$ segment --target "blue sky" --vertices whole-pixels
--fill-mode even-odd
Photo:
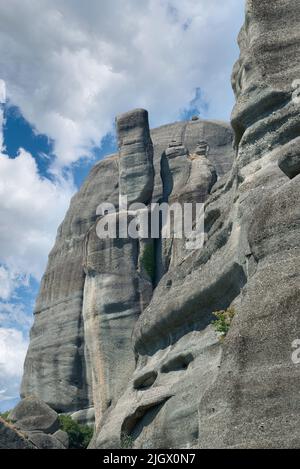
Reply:
[[[146,0],[142,2],[138,0],[91,0],[87,3],[80,0],[33,0],[29,2],[11,0],[0,4],[0,103],[0,185],[0,410],[11,407],[17,397],[34,305],[40,281],[57,229],[68,207],[70,198],[80,186],[95,162],[116,150],[114,127],[114,115],[136,107],[148,108],[151,127],[178,120],[188,119],[196,113],[205,118],[229,120],[234,99],[230,84],[230,76],[233,64],[238,56],[236,38],[244,17],[244,2],[240,0]],[[32,17],[39,18],[38,22],[32,23]]]
[[[54,141],[50,139],[47,135],[37,133],[36,129],[24,118],[19,108],[9,104],[5,106],[4,118],[5,116],[5,123],[3,130],[4,141],[7,153],[12,159],[18,156],[20,148],[22,148],[33,156],[38,166],[38,171],[42,176],[50,178],[52,177],[50,169],[51,164],[55,158]],[[90,170],[97,160],[101,159],[106,155],[113,153],[117,150],[116,141],[114,133],[108,133],[99,142],[99,146],[92,148],[92,158],[79,160],[72,166],[72,174],[76,187],[79,188],[86,177]]]

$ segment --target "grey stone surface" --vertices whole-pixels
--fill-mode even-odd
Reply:
[[[231,168],[233,160],[234,154],[232,146],[233,138],[233,134],[230,125],[224,122],[214,121],[207,121],[200,119],[196,121],[181,122],[165,125],[151,131],[151,135],[153,143],[154,151],[155,183],[153,195],[153,201],[161,200],[163,189],[160,175],[161,169],[161,157],[172,142],[178,142],[185,147],[190,155],[194,154],[200,141],[206,141],[210,148],[208,158],[215,168],[219,177],[227,173]]]
[[[133,448],[183,448],[198,443],[198,427],[197,412],[198,400],[194,395],[201,396],[215,378],[219,365],[221,350],[219,342],[212,328],[202,331],[193,331],[186,334],[175,343],[167,348],[162,348],[154,354],[147,356],[140,356],[134,373],[130,380],[127,388],[115,406],[106,416],[92,447],[109,448],[121,448],[123,435],[130,435],[133,440]],[[149,380],[149,376],[155,376],[155,379]]]
[[[68,434],[65,431],[59,430],[53,434],[53,437],[57,440],[67,449],[68,449],[69,445],[69,438]]]
[[[23,382],[23,394],[35,392],[56,408],[81,411],[95,405],[96,430],[90,448],[120,448],[128,436],[135,448],[300,448],[299,399],[300,368],[292,362],[292,342],[299,337],[300,264],[299,103],[295,99],[293,82],[300,77],[300,3],[295,0],[247,0],[246,5],[246,20],[239,36],[240,57],[233,70],[232,82],[237,101],[231,117],[235,140],[235,158],[232,149],[233,134],[228,124],[195,120],[167,125],[151,131],[150,141],[147,112],[138,109],[117,120],[120,153],[97,164],[79,194],[75,197],[57,238],[41,288]],[[130,200],[182,202],[190,200],[205,202],[205,239],[203,249],[185,250],[183,242],[157,240],[153,246],[155,253],[155,277],[153,281],[143,264],[143,257],[149,245],[149,239],[99,240],[96,230],[99,221],[109,221],[114,214],[95,215],[97,204],[105,201],[117,203],[119,193],[130,194]],[[234,307],[235,315],[227,336],[221,343],[212,325],[214,311]],[[144,213],[138,208],[127,213],[122,210],[117,213],[118,222],[126,215],[135,223]],[[153,180],[151,139],[153,144],[154,184]]]
[[[97,425],[108,408],[114,404],[123,391],[129,376],[133,373],[135,360],[131,345],[131,336],[133,327],[139,315],[151,298],[152,290],[152,285],[139,270],[139,240],[130,238],[118,239],[99,239],[94,227],[89,233],[86,245],[86,254],[84,263],[86,275],[84,290],[83,315],[86,347],[91,358],[91,364],[93,383],[93,393],[95,412],[95,420]],[[124,219],[126,224],[127,212],[118,212],[117,217],[119,226],[120,220]],[[105,215],[104,222],[108,221],[114,215]],[[129,220],[133,219],[132,215]]]
[[[282,170],[283,160],[296,165],[299,128],[299,105],[293,98],[292,82],[299,77],[300,2],[278,0],[274,2],[253,0],[247,2],[247,18],[240,36],[241,57],[234,69],[233,83],[238,101],[232,115],[237,154],[231,173],[216,184],[206,203],[206,241],[203,249],[175,259],[155,289],[152,300],[136,322],[133,335],[137,364],[132,380],[99,429],[93,442],[94,447],[119,447],[122,443],[122,431],[132,436],[134,448],[179,448],[189,447],[212,448],[300,448],[298,395],[300,368],[291,361],[292,342],[299,337],[300,259],[300,234],[299,175]],[[236,313],[228,335],[221,344],[211,326],[212,312],[233,306]],[[185,154],[181,139],[175,139],[166,154],[180,158]],[[183,164],[175,179],[175,188],[185,172]]]
[[[119,150],[119,178],[120,196],[127,196],[129,204],[138,202],[147,204],[151,201],[154,184],[153,147],[150,132],[148,118],[148,111],[141,109],[137,109],[121,115],[116,118],[116,122]]]
[[[240,35],[241,57],[235,69],[233,80],[237,96],[237,102],[233,115],[233,123],[237,132],[238,153],[236,166],[241,182],[236,191],[239,206],[238,217],[249,247],[245,252],[248,282],[243,292],[236,300],[236,317],[224,345],[219,376],[200,402],[199,412],[200,420],[199,447],[236,448],[296,448],[300,447],[298,386],[300,369],[291,361],[292,341],[299,337],[299,317],[300,279],[299,248],[300,244],[299,175],[290,180],[279,170],[278,163],[293,155],[298,143],[299,125],[299,105],[293,100],[292,83],[300,74],[299,48],[300,44],[299,24],[300,18],[300,4],[295,1],[277,1],[271,2],[254,0],[247,2],[247,21]]]
[[[9,422],[6,422],[0,418],[0,449],[64,449],[68,448],[69,442],[68,434],[59,429],[59,425],[58,414],[42,401],[34,397],[29,397],[21,401],[9,414]]]
[[[42,281],[36,304],[34,325],[31,331],[30,346],[27,354],[21,392],[23,396],[37,395],[58,412],[73,412],[83,410],[93,406],[92,385],[92,369],[90,361],[88,344],[84,337],[83,305],[84,288],[93,289],[101,281],[97,271],[86,274],[84,266],[86,255],[86,238],[95,239],[96,208],[100,203],[109,202],[118,206],[119,190],[119,176],[118,155],[113,155],[96,164],[80,191],[73,198],[65,218],[58,231],[55,245],[50,254],[46,271]],[[163,188],[161,176],[161,160],[163,154],[173,140],[180,139],[190,155],[194,154],[200,141],[207,141],[210,148],[208,159],[216,169],[219,177],[230,169],[233,159],[233,151],[232,147],[233,135],[229,125],[225,123],[199,120],[195,121],[173,123],[151,131],[154,153],[155,181],[152,200],[155,202],[163,198]],[[117,320],[112,319],[109,324],[115,324],[112,330],[117,342],[125,352],[126,357],[130,356],[131,368],[133,361],[129,320],[126,316]],[[109,255],[108,245],[102,253],[103,245],[96,237],[94,247],[96,251],[89,253],[89,259],[95,257],[96,264],[105,261]],[[142,276],[137,272],[142,292],[141,299],[143,303],[137,309],[138,313],[149,300],[149,280],[144,271]],[[106,298],[118,290],[119,276],[110,274],[110,286],[104,285]],[[197,169],[191,173],[192,190],[198,191],[198,178]],[[159,279],[166,267],[158,268],[163,256],[159,255],[157,262],[157,276]],[[127,371],[121,369],[119,383],[122,375],[128,381]],[[102,308],[102,292],[97,292],[100,302],[97,308]],[[139,262],[138,270],[144,270]],[[125,308],[121,304],[119,313]],[[118,310],[117,300],[114,308]],[[111,398],[106,400],[108,406]],[[112,296],[109,301],[115,301]],[[124,334],[121,333],[124,324]],[[111,352],[107,351],[108,357]]]
[[[59,425],[58,414],[45,403],[36,397],[27,397],[18,403],[16,407],[10,412],[9,417],[16,427],[27,432],[30,431],[38,431],[46,433],[53,433],[59,429]]]
[[[91,390],[91,377],[89,371],[89,359],[85,349],[82,312],[83,294],[85,276],[83,266],[84,242],[88,231],[95,222],[97,206],[108,199],[113,203],[118,203],[118,163],[117,156],[112,156],[94,167],[88,179],[83,185],[79,193],[74,196],[64,221],[59,228],[55,245],[49,256],[48,266],[42,281],[36,305],[34,326],[31,331],[30,347],[26,359],[21,393],[23,397],[34,394],[38,396],[59,412],[75,411],[89,407],[92,403]]]
[[[0,449],[37,449],[35,445],[28,440],[26,436],[15,428],[10,424],[6,422],[0,417]]]
[[[293,139],[291,143],[285,147],[281,153],[278,163],[281,170],[291,179],[297,176],[300,172],[300,137]]]
[[[28,437],[29,441],[35,445],[38,449],[65,450],[66,446],[57,438],[53,435],[46,434],[42,432],[28,432]]]
[[[246,20],[239,36],[240,57],[233,70],[232,82],[237,101],[231,117],[235,140],[235,158],[232,149],[233,134],[230,126],[224,123],[195,120],[167,125],[151,131],[150,139],[147,111],[137,110],[120,117],[117,122],[120,153],[97,164],[81,190],[75,197],[59,232],[41,288],[23,382],[23,394],[35,393],[57,408],[81,412],[94,405],[96,429],[90,448],[119,448],[129,436],[134,448],[300,448],[299,403],[300,368],[291,361],[292,342],[299,337],[300,264],[299,103],[294,98],[294,81],[300,77],[300,3],[295,0],[248,0],[246,4]],[[106,201],[117,204],[119,194],[130,194],[130,201],[165,201],[182,203],[189,200],[205,202],[205,239],[203,249],[185,250],[183,242],[157,240],[153,246],[155,254],[155,277],[153,281],[143,264],[143,257],[149,246],[149,239],[100,240],[96,232],[99,221],[110,221],[114,214],[95,215],[97,204]],[[235,315],[226,339],[221,342],[212,325],[214,311],[234,307]],[[117,214],[118,221],[128,214],[130,221],[137,222],[144,213],[138,208],[127,213],[120,209]],[[153,144],[153,183],[151,139]]]
[[[95,411],[94,407],[91,407],[91,408],[79,410],[71,414],[72,419],[76,422],[83,425],[94,426],[95,422]]]

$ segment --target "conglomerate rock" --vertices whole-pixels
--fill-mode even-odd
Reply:
[[[89,316],[90,303],[96,305],[98,313],[102,307],[108,308],[113,305],[106,335],[104,321],[101,326],[108,349],[103,352],[109,358],[113,349],[117,352],[113,367],[103,370],[110,392],[102,391],[104,407],[110,406],[127,383],[134,366],[134,354],[132,350],[131,338],[132,320],[136,320],[143,306],[139,306],[133,290],[137,287],[124,274],[122,287],[118,273],[118,262],[123,264],[123,271],[133,263],[132,269],[143,270],[143,266],[131,258],[136,243],[127,242],[123,247],[112,240],[101,240],[96,236],[95,228],[100,217],[96,215],[98,204],[109,202],[119,208],[119,155],[113,155],[96,164],[79,192],[73,198],[69,209],[63,222],[58,231],[55,245],[50,254],[47,268],[42,280],[39,295],[36,302],[35,319],[31,334],[30,345],[26,359],[22,387],[22,397],[34,395],[38,396],[58,412],[80,412],[80,415],[91,414],[93,405],[92,386],[92,366],[90,362],[90,344],[86,342],[84,330],[90,329],[84,323],[83,308]],[[208,158],[220,177],[232,166],[233,152],[232,145],[233,135],[229,125],[225,123],[200,120],[167,125],[151,131],[154,153],[154,185],[152,202],[157,202],[163,199],[163,185],[161,175],[161,158],[171,142],[180,138],[190,155],[194,154],[200,141],[206,140],[210,148]],[[143,277],[136,271],[133,275],[139,278],[141,293],[152,290],[152,285],[144,271]],[[131,298],[135,305],[135,310],[128,315],[121,291]],[[160,253],[156,263],[156,274],[159,279],[165,269]],[[190,180],[194,191],[201,178],[197,176],[197,171],[192,171]],[[111,258],[109,246],[117,252],[123,250],[120,260]],[[96,299],[84,294],[85,290],[93,291],[99,299],[99,304]],[[149,293],[139,296],[145,302],[149,302]],[[101,281],[99,267],[106,276]],[[108,274],[104,273],[106,262]],[[128,282],[133,285],[126,290]],[[103,301],[105,295],[107,307]],[[91,422],[89,417],[84,421]],[[141,249],[145,247],[142,242]]]
[[[300,77],[300,5],[298,0],[247,0],[246,5],[246,20],[239,37],[240,57],[234,68],[232,81],[237,100],[232,116],[235,141],[235,156],[232,149],[233,134],[227,124],[197,120],[172,124],[149,131],[147,113],[140,109],[117,118],[119,153],[97,164],[81,190],[75,197],[58,234],[41,287],[23,381],[23,395],[37,394],[57,410],[79,411],[95,405],[96,429],[91,448],[117,448],[123,445],[123,439],[131,440],[134,448],[292,448],[300,446],[299,404],[298,400],[300,369],[291,359],[293,341],[299,337],[300,265],[300,204],[299,143],[300,125],[299,100],[295,94],[295,83]],[[118,209],[118,196],[129,195],[130,201],[145,202],[148,210],[150,202],[184,203],[191,200],[205,203],[205,232],[203,249],[185,249],[185,240],[169,239],[98,239],[97,228],[98,220],[111,220],[113,213],[96,214],[97,205],[107,201],[116,205],[118,224],[125,215],[135,222],[141,210]],[[235,314],[227,336],[221,341],[212,324],[214,312],[231,308]],[[145,268],[145,253],[153,255],[149,268],[149,257]]]
[[[299,369],[291,360],[292,344],[299,334],[300,268],[300,195],[299,174],[297,168],[297,145],[300,129],[299,104],[293,98],[293,83],[299,73],[299,32],[300,8],[297,1],[248,1],[246,24],[240,34],[241,57],[234,69],[233,80],[237,101],[232,117],[237,155],[230,174],[217,183],[207,201],[205,213],[207,238],[203,249],[194,251],[172,264],[155,289],[152,300],[135,325],[133,339],[137,360],[135,372],[126,390],[94,439],[94,447],[119,447],[123,433],[132,435],[134,448],[172,448],[196,446],[202,448],[229,448],[300,447],[298,390],[299,386]],[[213,312],[233,307],[235,316],[225,341],[219,341],[211,325]],[[292,55],[295,59],[291,67],[286,66]]]

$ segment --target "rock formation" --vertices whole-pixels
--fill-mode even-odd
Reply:
[[[129,204],[138,202],[147,204],[151,201],[152,197],[154,182],[153,151],[153,146],[150,135],[147,111],[140,109],[117,117],[116,122],[120,152],[119,157],[119,187],[120,197],[127,196]]]
[[[25,435],[18,431],[10,424],[6,422],[0,417],[0,449],[37,449],[34,444],[29,441],[28,440]]]
[[[9,422],[5,421],[0,418],[0,449],[67,449],[69,444],[69,439],[67,434],[63,431],[59,429],[59,423],[58,414],[40,399],[33,397],[28,397],[21,401],[10,413],[8,417]]]
[[[137,259],[138,242],[130,240],[100,240],[96,234],[97,221],[102,217],[96,215],[98,205],[107,202],[119,206],[119,155],[112,155],[97,164],[77,195],[73,197],[68,213],[58,231],[56,243],[50,254],[47,269],[42,281],[36,305],[35,317],[22,385],[22,397],[37,395],[58,412],[71,412],[80,423],[90,422],[93,415],[92,368],[90,353],[109,361],[112,366],[101,371],[101,360],[97,362],[100,368],[93,379],[104,379],[105,385],[96,387],[101,395],[100,415],[107,408],[114,405],[133,371],[135,363],[131,340],[133,324],[152,295],[152,283],[156,284],[166,268],[169,253],[162,255],[158,245],[154,272],[147,274],[143,266],[142,255]],[[199,172],[201,156],[197,167],[197,161],[189,156],[196,153],[199,141],[206,140],[210,146],[207,167],[214,166],[220,177],[231,167],[233,156],[232,144],[233,134],[228,124],[198,120],[167,125],[151,131],[153,146],[154,184],[152,202],[163,200],[164,189],[161,174],[161,161],[171,142],[180,140],[186,148],[185,160],[190,180],[183,181],[195,190],[202,185],[203,175]],[[141,135],[148,135],[148,121],[144,112],[138,110],[122,117],[121,122],[136,114],[143,116],[146,130],[139,130]],[[93,320],[100,336],[86,340],[86,336],[93,327]],[[174,158],[174,172],[180,166]],[[120,158],[123,158],[123,148],[120,142]],[[148,244],[142,241],[142,249]],[[146,144],[151,148],[149,139]],[[141,125],[137,118],[137,126]]]
[[[57,411],[86,412],[95,406],[96,429],[91,448],[118,448],[129,435],[134,448],[288,448],[300,446],[298,388],[300,369],[291,361],[292,343],[299,336],[300,265],[300,184],[299,145],[300,125],[299,100],[295,99],[294,81],[300,78],[299,34],[300,6],[298,0],[247,0],[246,20],[239,37],[241,55],[234,69],[232,82],[237,101],[231,117],[236,151],[232,149],[233,132],[225,123],[196,120],[173,124],[149,131],[147,111],[136,110],[117,118],[119,152],[96,165],[80,191],[73,199],[50,256],[37,303],[29,351],[26,359],[22,395],[37,395]],[[97,213],[99,203],[110,202],[119,208],[116,215],[119,225],[125,215],[134,220],[141,215],[139,207],[133,212],[118,205],[119,196],[127,195],[131,202],[166,202],[205,201],[205,241],[203,249],[185,250],[181,239],[98,239],[97,222],[110,220],[114,213]],[[213,312],[230,308],[236,312],[228,333],[222,342],[212,325]]]

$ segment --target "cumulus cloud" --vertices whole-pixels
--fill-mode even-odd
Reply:
[[[3,134],[2,130],[4,123],[4,112],[3,112],[5,101],[6,103],[6,87],[5,83],[1,78],[0,81],[0,152],[2,152],[4,148],[3,147]]]
[[[34,158],[28,153],[21,149],[18,156],[13,159],[4,154],[0,155],[0,255],[0,259],[3,265],[9,267],[11,280],[21,279],[29,275],[39,279],[44,269],[48,252],[53,244],[55,235],[58,225],[62,220],[66,211],[71,195],[74,189],[70,181],[64,180],[54,182],[40,176]]]
[[[28,286],[28,276],[17,273],[2,265],[0,265],[0,299],[4,300],[8,300],[12,297],[13,293],[18,287],[23,286]],[[1,243],[1,238],[0,241]],[[1,325],[1,320],[0,322]],[[1,315],[0,318],[1,319]]]
[[[2,328],[7,328],[20,330],[25,333],[26,336],[32,324],[32,316],[27,313],[26,312],[23,305],[21,304],[10,303],[0,302],[0,323]]]
[[[244,2],[240,0],[153,0],[111,0],[107,1],[89,0],[88,4],[79,0],[12,0],[0,3],[0,66],[8,87],[8,93],[11,100],[20,107],[25,117],[41,132],[54,139],[58,167],[69,165],[83,155],[89,155],[92,147],[99,144],[101,138],[111,130],[113,119],[116,114],[138,106],[146,107],[150,112],[152,126],[178,119],[181,110],[194,98],[196,89],[201,88],[204,99],[210,104],[205,117],[228,118],[233,102],[233,97],[230,88],[230,76],[232,65],[238,54],[235,39],[243,18]]]
[[[18,156],[14,158],[9,157],[2,145],[0,149],[0,279],[0,299],[9,300],[18,287],[28,285],[30,277],[39,280],[44,270],[48,253],[53,244],[58,224],[62,221],[74,189],[73,183],[68,179],[63,178],[50,180],[39,174],[36,162],[32,155],[20,149]],[[5,99],[5,84],[0,79],[0,98]],[[0,109],[0,124],[4,122],[2,105]],[[0,125],[0,142],[3,142],[3,129]]]
[[[19,382],[22,375],[23,365],[28,345],[28,341],[24,337],[21,331],[8,328],[0,328],[0,401],[9,400],[17,397],[19,392]]]

